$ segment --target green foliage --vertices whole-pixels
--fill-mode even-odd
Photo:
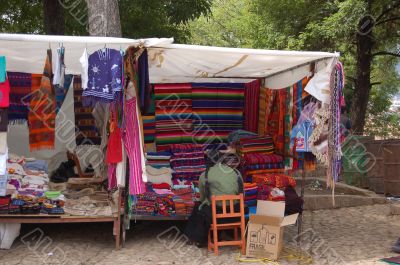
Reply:
[[[357,64],[356,57],[356,37],[358,33],[360,19],[369,15],[376,19],[387,9],[397,2],[392,0],[373,1],[361,0],[216,0],[213,4],[211,18],[202,17],[189,23],[191,35],[190,43],[194,44],[271,49],[280,49],[339,52],[344,65],[347,79],[345,91],[348,109],[352,102],[353,92],[356,86],[354,79]],[[389,113],[390,99],[400,88],[400,79],[394,68],[400,60],[393,57],[376,56],[372,64],[371,83],[375,84],[372,88],[367,116],[370,121],[384,114]],[[375,25],[371,30],[375,45],[374,52],[387,51],[397,52],[400,35],[400,20],[395,20]],[[391,11],[382,18],[400,17],[400,6]],[[399,123],[394,125],[400,131]],[[369,121],[367,126],[372,125]]]
[[[209,14],[211,5],[211,0],[184,0],[180,1],[170,0],[120,0],[119,2],[122,32],[124,37],[134,38],[157,37],[174,37],[178,42],[182,42],[186,41],[189,34],[186,24],[190,21],[200,16]],[[44,34],[44,24],[42,5],[42,0],[34,0],[30,1],[20,0],[8,0],[0,5],[0,29],[2,32],[19,33],[29,33]],[[86,0],[63,0],[66,28],[65,35],[87,35],[87,24],[88,22]]]

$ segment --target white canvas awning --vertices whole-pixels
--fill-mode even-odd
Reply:
[[[128,39],[124,38],[32,35],[15,34],[0,34],[0,55],[7,56],[7,71],[13,71],[35,73],[42,73],[47,49],[52,48],[55,57],[57,48],[62,45],[65,47],[65,54],[66,72],[72,74],[80,74],[81,70],[79,59],[85,48],[91,53],[105,46],[116,49],[125,49],[130,46],[142,45],[148,48],[149,54],[149,61],[150,83],[156,83],[207,82],[248,82],[255,79],[265,79],[266,87],[279,89],[291,85],[306,76],[310,75],[310,64],[315,63],[317,72],[323,72],[323,75],[329,75],[332,66],[339,56],[339,53],[317,52],[286,51],[214,47],[191,45],[173,44],[173,38]]]

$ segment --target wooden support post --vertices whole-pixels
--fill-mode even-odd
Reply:
[[[303,218],[304,199],[305,187],[306,171],[303,167],[301,174],[302,174],[301,183],[301,198],[303,201],[302,210],[300,214],[299,213],[298,224],[298,234],[297,241],[298,245],[300,245],[301,239],[302,228]]]

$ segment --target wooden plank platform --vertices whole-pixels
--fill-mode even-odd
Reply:
[[[131,218],[131,220],[139,220],[158,221],[184,221],[189,219],[189,216],[181,216],[183,215],[177,216],[168,216],[150,215],[132,215]]]

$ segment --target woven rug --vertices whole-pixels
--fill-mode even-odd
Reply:
[[[244,84],[240,83],[192,83],[193,111],[193,135],[196,143],[204,143],[209,144],[226,142],[230,132],[243,128],[244,89]]]
[[[156,139],[157,151],[162,151],[168,149],[170,144],[183,143],[192,143],[192,89],[190,84],[159,84],[154,86],[156,110],[155,111],[155,121]]]
[[[101,141],[101,137],[95,125],[95,120],[92,114],[93,108],[91,107],[83,107],[82,102],[82,94],[83,90],[81,86],[81,76],[74,76],[73,80],[74,98],[74,103],[76,134],[76,145],[100,145]]]
[[[250,82],[245,84],[245,98],[244,121],[244,128],[245,130],[257,133],[258,131],[259,104],[260,92],[260,81],[258,80],[254,80],[256,81]]]
[[[155,140],[155,116],[153,115],[144,115],[143,117],[142,115],[143,125],[144,135],[144,139],[145,143],[153,143]]]
[[[11,90],[10,88],[10,102],[9,111],[8,115],[10,123],[20,123],[27,122],[28,118],[30,99],[32,75],[28,73],[12,72],[6,72],[10,83]]]

